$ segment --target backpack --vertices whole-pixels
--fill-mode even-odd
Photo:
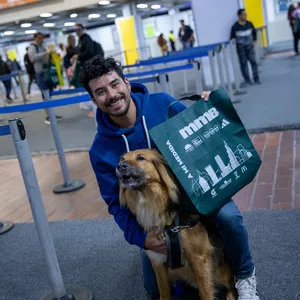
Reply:
[[[101,44],[95,41],[93,41],[94,45],[94,51],[93,56],[100,55],[102,57],[104,57],[104,52],[102,46],[100,45]]]
[[[30,60],[28,53],[26,53],[24,57],[24,62],[26,69],[28,73],[29,74],[33,74],[35,73],[34,66],[32,62]]]
[[[35,74],[34,64],[31,61],[27,52],[24,57],[24,62],[26,69],[29,75],[30,74]],[[37,54],[39,52],[38,50],[38,46],[35,44],[31,44],[32,47],[33,45],[36,49]]]

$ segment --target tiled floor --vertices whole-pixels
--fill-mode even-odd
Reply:
[[[257,209],[287,209],[300,208],[300,131],[285,131],[252,135],[251,137],[263,161],[262,166],[254,181],[237,194],[234,198],[239,207],[243,211]],[[88,152],[74,152],[66,155],[70,173],[72,179],[82,179],[87,184],[84,188],[78,191],[67,194],[56,195],[52,191],[53,186],[62,182],[62,177],[57,157],[56,155],[45,155],[34,157],[34,164],[46,211],[49,220],[89,219],[94,218],[109,217],[106,205],[100,196],[97,184],[89,161]],[[8,160],[0,160],[0,219],[6,219],[16,222],[33,222],[30,208],[17,159]]]

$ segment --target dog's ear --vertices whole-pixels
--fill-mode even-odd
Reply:
[[[161,155],[157,153],[157,157],[153,160],[154,165],[161,178],[167,189],[170,198],[172,202],[178,202],[178,194],[179,192],[176,184],[175,183],[171,174],[167,168],[166,163],[164,159]]]

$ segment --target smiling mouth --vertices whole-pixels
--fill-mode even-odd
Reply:
[[[122,100],[122,98],[114,102],[109,103],[109,106],[112,107],[113,107],[119,104]]]

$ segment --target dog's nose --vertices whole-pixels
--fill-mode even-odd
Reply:
[[[118,168],[119,171],[125,171],[128,167],[129,166],[128,162],[124,161],[119,163],[117,168]]]

